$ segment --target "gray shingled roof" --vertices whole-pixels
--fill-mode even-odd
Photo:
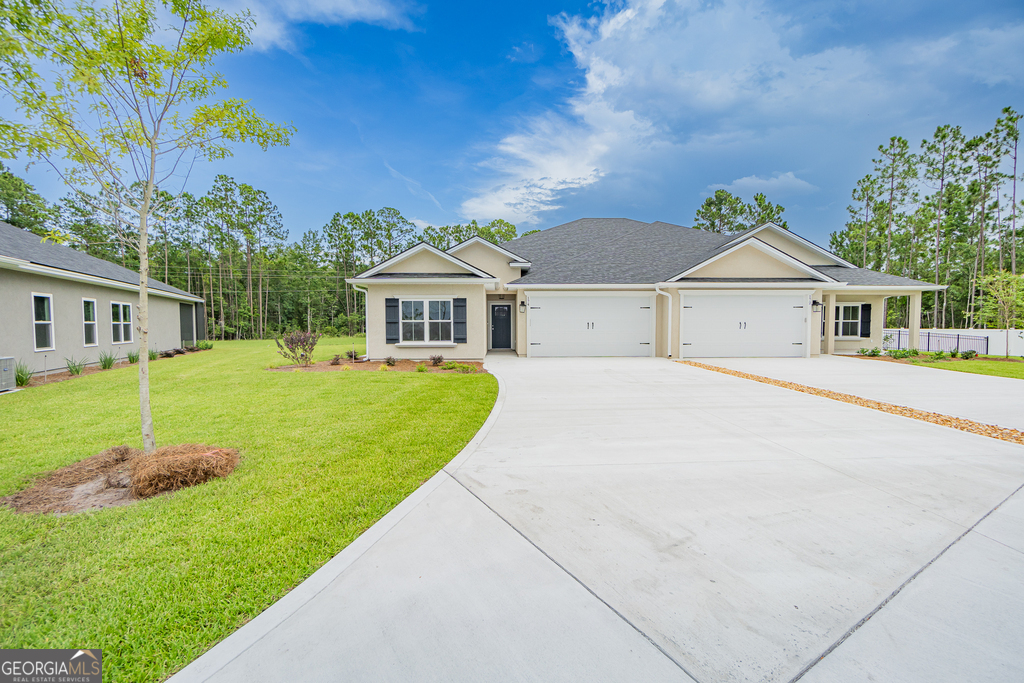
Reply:
[[[666,281],[714,256],[728,243],[736,239],[736,235],[724,235],[662,222],[647,223],[623,218],[584,218],[551,228],[504,243],[502,247],[530,261],[533,265],[526,274],[509,284],[649,284]],[[816,268],[822,273],[842,282],[858,285],[928,285],[920,282],[864,269],[829,266]]]
[[[27,261],[39,265],[138,286],[139,282],[139,273],[121,266],[89,255],[71,248],[49,242],[43,242],[39,236],[6,223],[0,221],[0,255]],[[189,293],[150,278],[149,283],[150,289],[192,297]]]

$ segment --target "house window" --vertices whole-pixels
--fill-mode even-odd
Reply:
[[[116,344],[123,343],[130,343],[133,341],[132,328],[131,304],[123,303],[111,303],[112,337],[112,342]]]
[[[836,306],[836,314],[835,333],[838,338],[860,338],[861,326],[861,303],[849,304],[844,303]]]
[[[452,342],[452,300],[402,300],[401,305],[401,342]]]
[[[98,346],[97,335],[96,301],[92,299],[83,299],[83,318],[84,346]]]
[[[46,351],[54,349],[52,302],[52,294],[33,294],[34,343],[36,351]]]

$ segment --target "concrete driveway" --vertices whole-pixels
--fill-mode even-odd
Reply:
[[[855,395],[876,400],[969,419],[1024,431],[1024,380],[981,375],[883,361],[835,356],[823,356],[811,359],[766,358],[705,359],[701,362],[806,385]]]
[[[496,358],[488,364],[502,382],[499,404],[480,434],[454,462],[290,594],[173,678],[177,681],[691,681],[892,680],[909,681],[1020,680],[1024,675],[1024,506],[1016,493],[1024,481],[1024,447],[662,360]]]

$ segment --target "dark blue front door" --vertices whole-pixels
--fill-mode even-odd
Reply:
[[[494,349],[511,349],[511,304],[504,304],[491,306],[491,347]]]

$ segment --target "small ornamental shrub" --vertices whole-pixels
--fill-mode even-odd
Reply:
[[[138,363],[140,356],[139,350],[126,350],[126,358],[130,364],[134,364]]]
[[[352,367],[347,365],[342,367],[342,371],[351,371],[352,369]]]
[[[341,355],[335,354],[329,362],[330,365],[335,366],[340,365],[341,363],[341,359],[342,359]]]
[[[80,375],[88,361],[85,359],[78,361],[76,361],[73,356],[65,359],[67,369],[70,374],[74,376]]]
[[[440,366],[444,361],[443,355],[438,354],[436,355],[432,355],[429,357],[430,361],[433,366]]]
[[[209,340],[199,340],[196,345],[199,350],[208,350],[213,348],[213,342]]]
[[[951,358],[955,358],[959,357],[960,353],[958,349],[953,349],[955,350],[950,351],[950,356]]]
[[[384,363],[388,366],[390,367],[395,366],[395,365],[397,361],[396,360],[393,356],[389,356],[384,359]]]
[[[877,357],[881,355],[881,349],[878,347],[874,347],[868,351],[866,355],[872,357]]]
[[[117,360],[117,355],[109,352],[101,352],[99,355],[99,362],[101,369],[106,370],[111,369]]]
[[[350,360],[354,361],[358,359],[359,355],[357,351],[353,349],[345,351],[345,357]]]
[[[961,352],[961,355],[964,360],[970,360],[976,358],[978,354],[976,350],[968,350]]]
[[[313,352],[317,343],[321,337],[321,333],[296,331],[284,334],[283,340],[275,338],[279,353],[287,359],[298,365],[309,366],[313,361]]]
[[[148,359],[151,361],[155,361],[159,357],[159,353],[155,350],[152,349],[148,350]]]
[[[941,360],[945,358],[946,356],[945,352],[940,350],[940,351],[933,352],[931,355],[933,360]]]
[[[427,367],[425,364],[421,363],[422,364],[418,364],[416,368],[416,372],[427,372]]]
[[[32,377],[32,370],[28,364],[21,362],[17,362],[15,366],[15,377],[17,386],[24,386],[28,385]]]
[[[470,364],[464,364],[453,361],[448,361],[441,366],[442,369],[447,370],[452,370],[461,373],[475,373],[477,370],[475,366]]]
[[[377,371],[388,371],[388,369],[389,369],[387,364],[382,363],[379,367]]]

